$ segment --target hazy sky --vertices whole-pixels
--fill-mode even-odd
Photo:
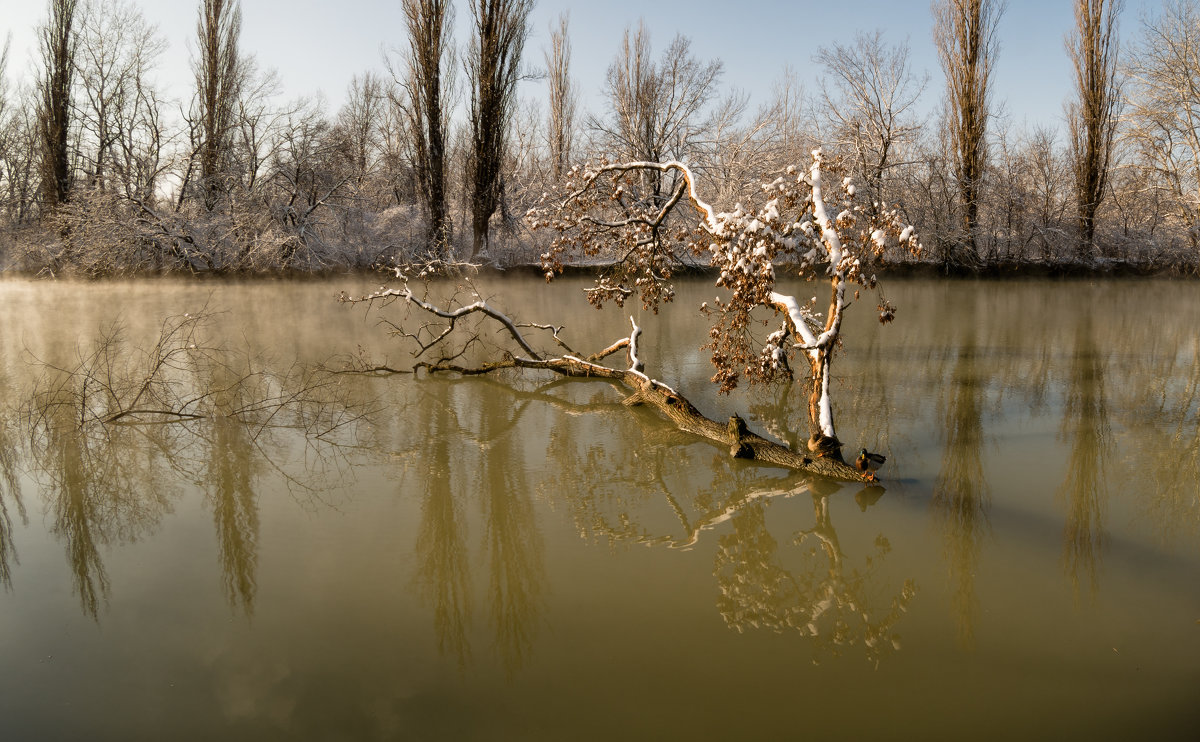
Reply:
[[[791,66],[809,91],[816,89],[813,56],[820,46],[851,41],[857,31],[883,30],[889,43],[909,41],[916,70],[931,75],[922,106],[929,110],[940,102],[943,82],[934,52],[929,4],[926,0],[805,0],[748,2],[743,0],[591,0],[586,2],[540,0],[535,7],[526,62],[541,66],[552,20],[569,10],[573,51],[572,70],[587,108],[597,109],[606,67],[614,57],[624,29],[644,17],[656,56],[677,32],[692,38],[694,53],[701,59],[721,58],[726,66],[723,84],[750,92],[752,104],[766,101],[787,64]],[[288,98],[322,92],[333,110],[340,105],[351,76],[369,69],[382,70],[381,50],[399,46],[405,39],[399,0],[243,0],[243,49],[255,55],[261,66],[278,70]],[[1002,104],[1013,124],[1058,124],[1073,81],[1063,39],[1073,24],[1071,0],[1011,0],[1000,27],[1001,48],[995,74],[995,102]],[[148,20],[158,25],[170,47],[161,61],[159,79],[177,99],[190,95],[190,65],[198,0],[134,0]],[[0,0],[0,34],[12,33],[9,75],[28,79],[34,51],[34,26],[47,14],[44,0]],[[1138,31],[1143,14],[1160,8],[1161,0],[1127,0],[1120,30],[1127,40]],[[465,41],[470,16],[465,2],[456,3],[456,34]],[[525,83],[521,95],[545,99],[544,83]]]

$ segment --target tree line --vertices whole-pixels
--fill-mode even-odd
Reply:
[[[882,263],[924,263],[954,271],[1006,266],[1200,268],[1200,9],[1196,0],[1168,0],[1131,33],[1120,35],[1121,0],[1075,0],[1075,26],[1065,37],[1076,86],[1064,105],[1065,137],[1049,126],[1014,128],[991,99],[993,71],[1002,63],[997,28],[1005,9],[1003,0],[934,0],[932,34],[946,82],[940,111],[923,116],[929,76],[913,68],[908,42],[890,43],[882,32],[861,33],[818,50],[810,62],[821,73],[814,90],[805,91],[794,71],[784,70],[769,99],[752,106],[749,97],[722,87],[722,60],[704,58],[679,34],[656,54],[644,24],[627,27],[607,71],[598,110],[584,111],[571,70],[570,25],[565,13],[552,24],[540,60],[528,46],[533,0],[468,0],[469,42],[455,48],[456,5],[448,0],[401,0],[405,42],[384,57],[382,68],[354,75],[336,112],[312,98],[282,102],[279,79],[244,49],[239,0],[198,0],[192,89],[187,101],[172,100],[153,78],[167,43],[129,0],[48,0],[34,80],[10,81],[7,46],[0,52],[0,254],[6,269],[93,274],[147,271],[242,272],[362,267],[399,261],[460,260],[537,263],[550,238],[530,233],[520,218],[579,167],[617,161],[683,162],[704,182],[716,208],[733,211],[790,165],[804,166],[817,146],[843,169],[879,215],[893,210],[916,227],[925,249],[916,258],[905,249],[877,256]],[[644,169],[640,188],[666,200],[675,189],[669,171]]]

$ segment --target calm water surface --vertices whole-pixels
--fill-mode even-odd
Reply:
[[[935,739],[1197,739],[1200,735],[1200,301],[1196,284],[1165,281],[890,282],[886,289],[901,313],[886,329],[873,322],[869,296],[851,310],[835,397],[841,438],[888,455],[881,489],[818,482],[728,458],[726,452],[673,431],[651,411],[626,409],[608,384],[532,379],[343,378],[351,393],[378,408],[370,423],[325,442],[286,427],[260,430],[226,421],[121,428],[85,440],[65,433],[33,448],[19,409],[40,373],[30,359],[69,365],[113,319],[122,321],[133,346],[151,343],[164,316],[219,309],[213,332],[224,343],[261,349],[268,368],[360,351],[398,367],[408,356],[362,309],[335,304],[335,293],[373,288],[371,281],[349,278],[316,282],[0,283],[0,469],[0,739],[781,739],[813,736]],[[803,395],[795,391],[712,393],[697,304],[714,290],[696,281],[663,316],[640,315],[649,369],[718,420],[739,410],[755,430],[793,443],[803,429]],[[485,284],[498,303],[528,320],[563,322],[579,350],[602,347],[628,331],[626,314],[588,309],[576,284],[492,279]]]

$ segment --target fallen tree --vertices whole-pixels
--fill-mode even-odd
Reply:
[[[857,199],[855,185],[817,151],[807,171],[790,170],[762,188],[764,202],[756,208],[719,212],[698,197],[694,173],[683,163],[631,162],[570,171],[561,195],[547,197],[526,216],[532,228],[558,232],[541,263],[548,281],[577,258],[604,258],[606,266],[586,295],[596,307],[634,298],[656,312],[675,297],[671,277],[679,267],[707,263],[719,273],[716,284],[729,294],[700,309],[713,319],[707,345],[716,371],[711,380],[730,392],[744,378],[755,384],[794,380],[792,361],[798,354],[808,361],[810,437],[806,451],[796,451],[752,433],[738,415],[723,423],[708,418],[672,387],[649,376],[637,351],[642,331],[631,318],[631,333],[589,356],[577,352],[563,340],[563,327],[518,322],[487,302],[468,281],[469,302],[459,293],[441,302],[432,299],[428,285],[420,297],[409,284],[432,272],[397,266],[394,274],[401,284],[358,297],[342,296],[342,301],[375,305],[399,302],[422,319],[386,320],[394,334],[414,344],[412,372],[487,374],[509,369],[549,371],[566,377],[609,380],[627,390],[626,405],[653,405],[679,429],[729,448],[732,456],[844,480],[864,480],[864,473],[844,462],[835,428],[830,387],[832,362],[840,340],[842,323],[854,286],[876,288],[875,276],[866,274],[865,264],[891,244],[920,250],[912,228],[901,223],[897,211],[886,204],[866,204]],[[805,303],[776,290],[776,270],[830,283],[830,304],[824,318],[816,311],[815,300]],[[472,353],[485,342],[481,323],[497,324],[512,345]],[[877,306],[881,323],[890,321],[895,311],[881,294]],[[625,369],[605,361],[623,350],[629,360]],[[550,353],[531,339],[535,332],[558,349]],[[778,328],[770,331],[765,311],[777,316]],[[822,181],[831,175],[839,185],[827,189]],[[651,189],[650,181],[671,186]]]

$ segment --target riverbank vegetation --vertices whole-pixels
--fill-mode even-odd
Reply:
[[[285,100],[268,61],[250,54],[254,40],[242,37],[238,0],[198,0],[192,91],[168,91],[156,82],[155,70],[174,50],[128,0],[49,0],[37,68],[21,76],[6,55],[0,56],[0,259],[8,270],[93,275],[140,272],[244,273],[346,269],[439,257],[505,265],[538,264],[551,238],[531,232],[521,218],[576,167],[603,161],[686,162],[716,210],[732,213],[790,166],[805,168],[818,147],[879,212],[894,210],[920,234],[925,248],[918,256],[896,246],[871,259],[886,265],[924,265],[947,271],[1169,269],[1193,272],[1200,266],[1200,35],[1200,3],[1169,0],[1133,28],[1117,28],[1120,0],[1076,0],[1076,28],[1064,30],[1076,81],[1062,134],[1045,122],[1018,127],[1005,117],[990,94],[991,75],[1005,61],[995,32],[1004,4],[989,0],[938,0],[930,21],[947,87],[937,91],[911,62],[909,43],[876,31],[838,37],[796,67],[820,72],[817,86],[805,91],[796,72],[782,70],[771,100],[751,101],[722,79],[723,62],[678,35],[656,51],[647,27],[634,23],[616,40],[602,95],[585,111],[571,73],[571,25],[565,15],[550,30],[544,49],[529,45],[529,0],[478,0],[463,8],[445,0],[403,0],[406,24],[379,70],[366,70],[349,81],[343,107],[331,111],[317,98]],[[619,257],[610,245],[590,256],[555,254],[560,263],[606,262]],[[642,174],[663,198],[673,192],[675,174]],[[469,42],[455,49],[454,24],[467,23]]]

